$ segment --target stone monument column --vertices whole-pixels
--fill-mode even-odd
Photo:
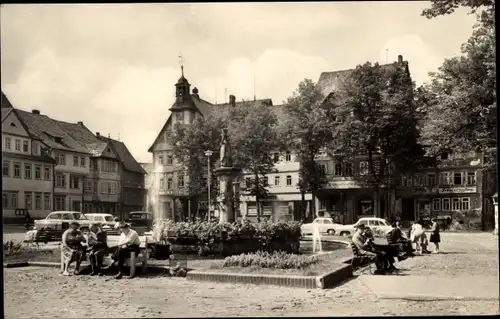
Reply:
[[[233,182],[236,176],[240,173],[240,169],[233,167],[232,158],[232,154],[228,136],[228,130],[223,128],[222,135],[222,139],[220,151],[220,167],[214,170],[214,172],[218,179],[219,185],[219,193],[217,197],[217,209],[219,212],[219,223],[235,221],[234,200]]]

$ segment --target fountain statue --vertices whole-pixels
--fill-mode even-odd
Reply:
[[[316,253],[316,249],[318,245],[318,252],[321,253],[322,253],[322,249],[321,236],[319,229],[318,223],[314,222],[313,223],[313,253]]]
[[[220,167],[214,170],[215,175],[218,177],[219,187],[219,192],[217,199],[218,204],[217,207],[220,223],[227,222],[233,222],[235,219],[233,182],[235,177],[240,173],[240,169],[233,167],[232,158],[232,154],[228,135],[228,131],[226,128],[222,130],[222,139],[220,151]]]

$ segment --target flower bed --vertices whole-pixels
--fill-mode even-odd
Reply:
[[[29,248],[22,245],[22,243],[15,243],[10,241],[5,243],[4,244],[4,252],[3,259],[4,263],[11,263],[31,261],[58,262],[60,261],[60,248],[49,249],[45,249]]]
[[[300,223],[294,222],[278,222],[274,223],[268,222],[254,223],[244,220],[240,220],[232,223],[186,222],[172,223],[165,221],[157,224],[155,228],[155,234],[159,234],[160,239],[166,239],[172,247],[172,251],[177,252],[196,252],[200,255],[204,255],[213,253],[227,256],[232,255],[260,251],[285,251],[291,253],[297,253],[300,246],[299,242],[301,237],[300,228]]]
[[[255,253],[243,254],[226,257],[224,261],[223,267],[250,267],[252,266],[262,268],[291,269],[299,269],[304,268],[319,262],[319,259],[317,255],[306,255],[288,254],[282,251],[270,253],[260,251]]]

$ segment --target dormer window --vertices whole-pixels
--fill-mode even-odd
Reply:
[[[183,114],[181,113],[176,113],[176,121],[179,122],[183,122]]]

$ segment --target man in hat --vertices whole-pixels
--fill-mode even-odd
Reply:
[[[377,267],[376,273],[381,273],[390,266],[386,255],[383,251],[378,251],[373,249],[373,244],[372,239],[368,236],[366,227],[362,224],[359,224],[351,240],[358,249],[361,254],[368,256],[375,256],[375,263]]]
[[[140,251],[140,239],[138,234],[135,230],[131,229],[129,224],[123,222],[118,225],[121,232],[119,239],[118,247],[112,257],[112,261],[110,265],[102,268],[105,269],[109,269],[117,261],[118,273],[115,277],[117,279],[121,279],[124,273],[123,268],[126,259],[130,258],[130,253],[135,252],[137,256]]]

